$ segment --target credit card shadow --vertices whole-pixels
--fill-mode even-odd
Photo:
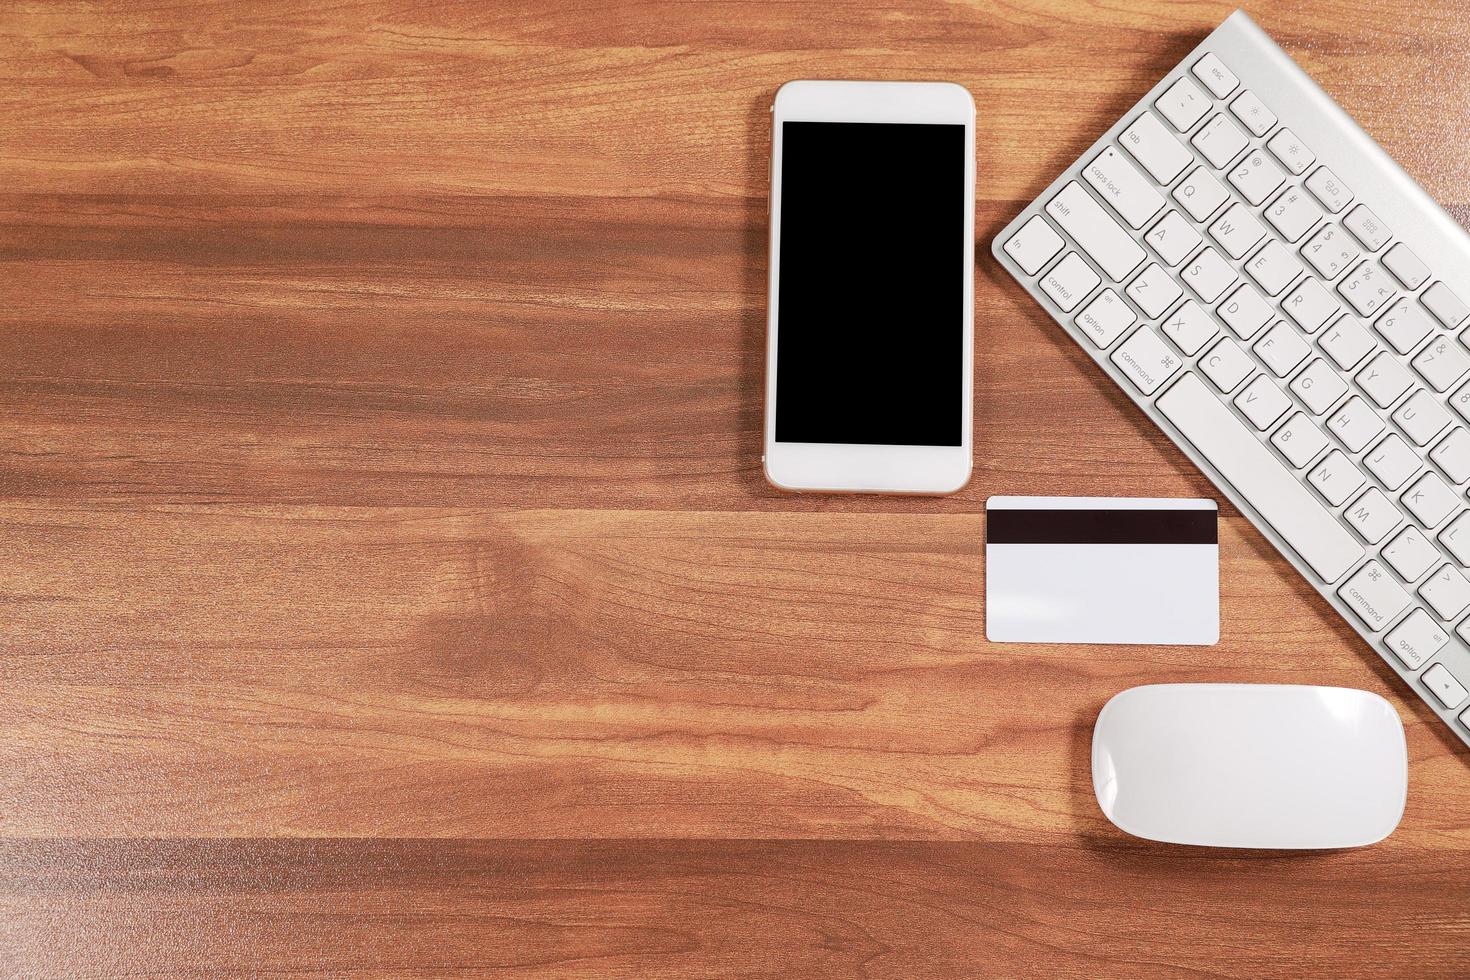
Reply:
[[[1208,499],[1190,499],[992,496],[987,502],[986,547],[986,636],[993,642],[1098,644],[1145,644],[1214,645],[1220,637],[1219,558],[1216,503]]]

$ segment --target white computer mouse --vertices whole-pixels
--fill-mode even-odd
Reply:
[[[1358,847],[1382,840],[1399,824],[1406,803],[1407,755],[1403,726],[1394,708],[1383,697],[1361,690],[1319,686],[1232,684],[1171,684],[1134,687],[1114,696],[1103,708],[1094,727],[1092,769],[1097,801],[1110,821],[1128,834],[1155,841],[1217,847],[1312,849]]]

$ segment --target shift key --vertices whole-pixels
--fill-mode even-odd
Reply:
[[[1144,260],[1145,254],[1142,248],[1076,181],[1072,181],[1046,205],[1046,210],[1057,222],[1113,281],[1121,282]]]
[[[1157,400],[1155,404],[1183,435],[1253,507],[1326,583],[1338,582],[1363,556],[1363,549],[1336,517],[1319,502],[1235,414],[1216,398],[1194,372],[1188,372]]]

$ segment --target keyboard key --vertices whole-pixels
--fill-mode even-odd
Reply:
[[[1145,395],[1151,395],[1180,368],[1181,360],[1154,332],[1151,328],[1146,325],[1140,328],[1111,355],[1111,360],[1121,368],[1132,383]]]
[[[1401,500],[1425,528],[1433,528],[1445,520],[1456,508],[1459,502],[1457,494],[1437,475],[1431,472],[1423,475],[1402,495]]]
[[[1470,480],[1470,432],[1463,428],[1456,427],[1440,441],[1430,453],[1430,458],[1444,473],[1452,483],[1460,484]],[[1467,538],[1467,548],[1470,548],[1470,538]],[[1470,566],[1470,561],[1461,563]]]
[[[1349,370],[1362,361],[1376,346],[1371,336],[1359,321],[1351,317],[1346,316],[1338,318],[1319,340],[1319,345],[1343,371]]]
[[[1335,214],[1341,212],[1352,199],[1352,193],[1328,167],[1319,167],[1306,181],[1305,186],[1329,212]]]
[[[1470,567],[1470,513],[1462,513],[1439,533],[1438,539],[1451,554],[1460,565]]]
[[[1183,268],[1182,277],[1195,293],[1207,303],[1213,303],[1237,278],[1233,268],[1211,248],[1205,247]]]
[[[1278,386],[1262,374],[1244,388],[1234,399],[1234,404],[1258,431],[1267,431],[1291,408],[1291,400]]]
[[[1228,176],[1230,182],[1252,206],[1258,206],[1280,187],[1285,179],[1285,172],[1262,150],[1257,148],[1232,168]]]
[[[1411,449],[1405,441],[1396,434],[1390,434],[1363,457],[1365,465],[1389,490],[1396,491],[1408,481],[1423,465],[1419,455]]]
[[[1290,387],[1314,415],[1323,415],[1347,390],[1347,385],[1336,370],[1319,358],[1314,361],[1292,381]],[[1281,329],[1291,330],[1283,324],[1278,324]]]
[[[1407,582],[1415,581],[1440,559],[1439,552],[1418,528],[1410,525],[1398,534],[1382,551],[1382,557]]]
[[[1393,246],[1383,257],[1382,263],[1406,289],[1417,289],[1429,276],[1429,270],[1417,256],[1403,242]]]
[[[1369,259],[1361,263],[1339,283],[1337,290],[1349,303],[1360,316],[1371,316],[1394,296],[1396,290],[1376,262]]]
[[[1344,454],[1334,449],[1322,460],[1313,466],[1307,479],[1332,506],[1340,506],[1363,487],[1366,481],[1361,472]]]
[[[1273,434],[1271,441],[1292,465],[1299,469],[1311,462],[1328,444],[1327,438],[1304,414],[1298,413],[1293,416]]]
[[[1413,378],[1397,359],[1386,353],[1381,352],[1360,371],[1354,379],[1359,387],[1378,407],[1386,409],[1400,398],[1413,384]]]
[[[1176,187],[1172,195],[1185,209],[1195,221],[1202,223],[1229,198],[1229,193],[1214,175],[1202,166],[1197,168]]]
[[[1329,292],[1316,279],[1306,278],[1283,300],[1283,310],[1307,333],[1314,333],[1340,312],[1340,307]]]
[[[1244,206],[1237,203],[1232,205],[1224,214],[1211,225],[1209,232],[1212,238],[1234,259],[1240,259],[1256,245],[1266,234],[1265,229]]]
[[[1470,644],[1470,618],[1468,618],[1456,627],[1454,632],[1458,635],[1468,644]],[[1467,711],[1465,716],[1461,719],[1466,721],[1467,725],[1470,725],[1470,719],[1465,718],[1470,715],[1470,711]]]
[[[1277,118],[1252,92],[1244,91],[1230,104],[1231,111],[1255,137],[1261,137],[1276,124]]]
[[[1202,238],[1188,222],[1176,211],[1171,210],[1146,234],[1145,239],[1165,263],[1171,267],[1177,266],[1202,242]]]
[[[1404,665],[1411,670],[1415,670],[1440,651],[1448,640],[1448,632],[1432,620],[1430,616],[1421,609],[1415,609],[1385,637],[1387,646]]]
[[[1370,409],[1363,399],[1353,396],[1329,418],[1327,424],[1329,429],[1350,452],[1358,453],[1384,431],[1385,426],[1380,417]]]
[[[1193,160],[1193,156],[1165,127],[1152,113],[1145,112],[1123,132],[1120,142],[1126,151],[1135,158],[1159,184],[1170,184]]]
[[[1399,354],[1407,354],[1436,329],[1433,323],[1419,306],[1409,297],[1401,297],[1387,306],[1374,324],[1374,328]]]
[[[1254,288],[1247,284],[1242,284],[1217,309],[1218,314],[1235,333],[1243,339],[1248,339],[1256,334],[1273,316],[1273,309]]]
[[[1267,242],[1246,264],[1246,271],[1268,296],[1277,296],[1305,270],[1302,264],[1275,239]]]
[[[1454,292],[1442,282],[1437,282],[1422,293],[1421,301],[1445,327],[1456,327],[1469,315],[1470,311]]]
[[[1363,549],[1334,516],[1319,505],[1297,479],[1193,373],[1187,373],[1155,402],[1159,410],[1221,475],[1322,579],[1329,584],[1338,580],[1363,557]]]
[[[1314,154],[1290,129],[1282,128],[1267,144],[1268,149],[1293,175],[1300,176],[1315,160]]]
[[[1126,330],[1137,321],[1127,303],[1120,299],[1112,289],[1103,289],[1075,319],[1075,323],[1082,328],[1092,342],[1101,349],[1106,349]]]
[[[1470,567],[1470,513],[1461,513],[1439,533],[1438,539],[1460,565]]]
[[[1162,95],[1155,102],[1155,107],[1170,123],[1177,131],[1184,133],[1193,127],[1209,110],[1212,104],[1210,98],[1189,78],[1181,77]]]
[[[1083,250],[1111,279],[1121,282],[1146,258],[1144,251],[1128,234],[1077,182],[1072,181],[1046,205],[1046,210]]]
[[[1470,583],[1456,570],[1450,565],[1446,564],[1433,573],[1418,589],[1419,594],[1442,619],[1455,619],[1470,605]]]
[[[1150,263],[1126,288],[1127,295],[1134,300],[1148,318],[1158,318],[1176,301],[1183,292],[1172,276],[1156,263]]]
[[[1162,332],[1187,356],[1192,356],[1218,333],[1218,328],[1212,318],[1192,300],[1188,300],[1161,323]]]
[[[1212,53],[1206,53],[1192,68],[1193,74],[1203,82],[1215,98],[1223,98],[1237,87],[1239,79]]]
[[[1426,670],[1422,676],[1422,681],[1424,685],[1446,709],[1454,709],[1465,702],[1470,693],[1460,681],[1442,664],[1434,664]]]
[[[1301,248],[1302,254],[1313,268],[1325,279],[1333,279],[1360,256],[1360,251],[1347,234],[1334,224],[1327,223]]]
[[[1470,384],[1467,384],[1452,396],[1449,403],[1451,407],[1465,419],[1470,422]]]
[[[1257,356],[1277,378],[1285,378],[1310,354],[1310,347],[1293,328],[1279,321],[1252,347]],[[1308,388],[1316,388],[1316,381],[1311,381]],[[1344,391],[1347,386],[1337,379]],[[1328,366],[1319,361],[1323,368]]]
[[[1376,488],[1370,488],[1344,510],[1344,516],[1356,532],[1369,544],[1377,544],[1404,520],[1402,516],[1384,494]]]
[[[1369,560],[1338,590],[1338,594],[1372,631],[1381,630],[1411,603],[1409,596],[1376,561]]]
[[[1441,337],[1426,345],[1411,362],[1414,368],[1435,391],[1443,392],[1448,390],[1470,370],[1470,357],[1461,346],[1454,344],[1447,338]]]
[[[1042,289],[1066,312],[1073,310],[1101,281],[1096,274],[1076,252],[1069,252],[1059,263],[1050,270],[1040,283]]]
[[[1192,145],[1196,147],[1215,169],[1222,169],[1248,146],[1248,137],[1232,119],[1222,113],[1215,116],[1200,129],[1191,140]]]
[[[1215,385],[1221,392],[1227,394],[1232,391],[1255,370],[1254,361],[1240,349],[1234,341],[1227,337],[1220,340],[1199,362],[1200,369]]]
[[[1369,252],[1375,252],[1391,239],[1391,232],[1371,210],[1363,205],[1358,205],[1343,219],[1343,223],[1348,229]]]
[[[1266,220],[1289,242],[1295,243],[1325,216],[1325,212],[1301,188],[1291,187],[1276,198],[1265,212]]]
[[[1413,394],[1393,413],[1392,418],[1412,441],[1420,447],[1426,446],[1450,424],[1451,419],[1448,413],[1427,391],[1420,389]]]
[[[1062,239],[1040,215],[1035,215],[1015,234],[1006,242],[1004,249],[1027,275],[1034,275],[1053,257],[1060,251],[1064,243]]]
[[[1114,147],[1108,146],[1083,171],[1083,175],[1099,194],[1124,220],[1133,229],[1142,228],[1164,205],[1164,198]]]

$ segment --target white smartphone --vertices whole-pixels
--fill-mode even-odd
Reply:
[[[968,481],[972,468],[974,144],[974,104],[969,92],[957,84],[916,82],[794,81],[781,86],[774,100],[764,452],[764,472],[769,483],[784,490],[937,494],[955,492]]]

